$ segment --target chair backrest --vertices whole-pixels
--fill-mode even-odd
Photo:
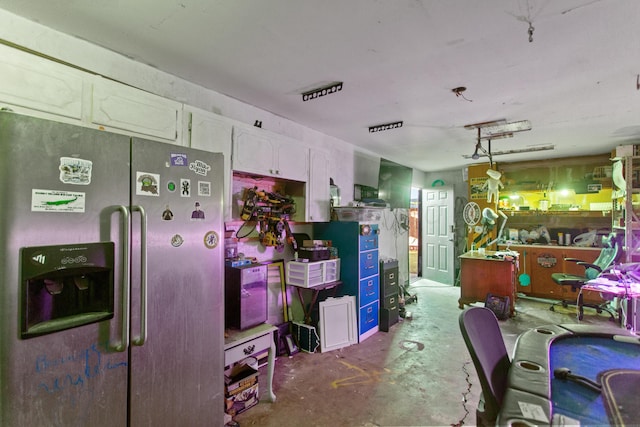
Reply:
[[[617,260],[619,253],[619,246],[615,234],[611,234],[603,239],[603,248],[593,264],[598,266],[601,270],[589,267],[585,269],[585,277],[589,280],[594,279],[600,275],[601,271],[605,271],[613,262]]]
[[[470,307],[461,313],[459,317],[459,324],[462,335],[473,362],[479,378],[484,398],[484,411],[486,419],[495,419],[500,409],[507,385],[508,371],[511,364],[499,326],[496,316],[490,309],[483,307]]]

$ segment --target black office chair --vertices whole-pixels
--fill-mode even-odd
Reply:
[[[566,258],[563,260],[577,263],[585,268],[584,276],[562,273],[552,273],[551,277],[554,282],[561,286],[571,286],[572,292],[577,292],[585,283],[602,275],[620,256],[619,245],[614,232],[607,236],[602,238],[603,247],[599,255],[593,263],[589,263],[579,259],[573,258]],[[594,304],[584,303],[582,294],[580,292],[577,303],[573,300],[563,300],[555,303],[549,308],[553,312],[556,305],[560,304],[565,308],[570,305],[577,305],[579,310],[578,319],[583,320],[583,307],[588,307],[595,308],[599,314],[605,311],[611,316],[611,320],[615,320],[615,313],[608,307],[608,303]]]
[[[507,385],[508,372],[511,364],[499,326],[498,320],[495,315],[490,309],[483,307],[470,307],[461,313],[459,317],[459,324],[462,335],[475,367],[480,383],[482,391],[476,412],[476,418],[478,426],[489,425],[493,426],[500,410]]]

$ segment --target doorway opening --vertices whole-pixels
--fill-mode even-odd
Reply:
[[[420,188],[412,187],[411,190],[411,197],[409,213],[409,273],[410,283],[422,277],[422,262],[421,227],[421,214],[422,192]]]

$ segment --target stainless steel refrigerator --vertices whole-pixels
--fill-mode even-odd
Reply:
[[[0,426],[205,426],[222,425],[224,397],[223,373],[224,313],[222,201],[223,155],[9,113],[0,111],[0,278]]]

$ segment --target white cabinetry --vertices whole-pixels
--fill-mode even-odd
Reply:
[[[328,164],[327,155],[322,151],[315,149],[310,149],[310,166],[309,181],[307,187],[307,221],[322,222],[330,220],[330,200]]]
[[[109,130],[114,132],[145,137],[165,142],[178,143],[181,139],[181,124],[182,104],[117,82],[113,81],[16,49],[0,44],[0,108],[7,108],[19,113],[53,120]]]
[[[55,62],[0,44],[0,107],[9,108],[19,113],[37,116],[44,118],[50,118],[49,113],[79,121],[82,117],[83,83],[84,73]],[[23,111],[20,107],[27,109]]]
[[[185,121],[185,128],[183,129],[184,141],[184,145],[194,148],[212,152],[219,152],[223,154],[224,158],[224,177],[223,182],[215,184],[223,185],[223,195],[224,221],[232,221],[231,204],[231,180],[232,182],[231,163],[232,123],[227,119],[209,112],[192,107],[185,106],[183,113]]]
[[[302,143],[261,129],[248,126],[236,125],[233,129],[233,153],[232,166],[234,171],[244,172],[304,182],[308,180],[308,161],[309,152],[308,147]]]
[[[132,87],[98,77],[93,82],[92,100],[90,118],[91,123],[113,129],[118,129],[173,142],[179,141],[179,124],[181,120],[182,104]]]

